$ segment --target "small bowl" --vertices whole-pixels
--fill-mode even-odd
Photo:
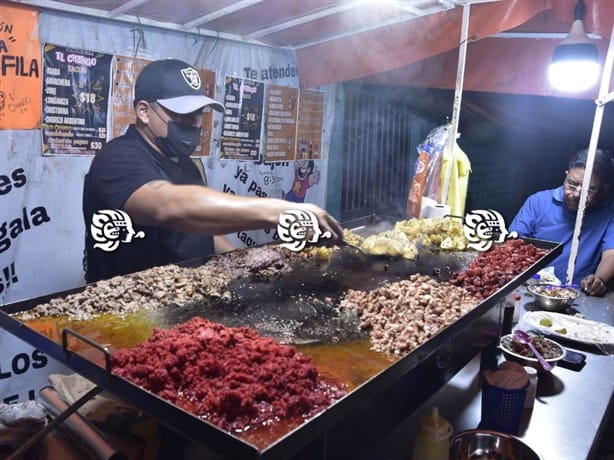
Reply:
[[[562,287],[551,284],[536,284],[528,286],[528,291],[534,296],[537,302],[543,309],[556,312],[565,310],[579,297],[580,293],[577,289],[570,287]]]
[[[500,338],[499,347],[502,351],[506,359],[518,362],[524,366],[529,366],[534,368],[539,372],[545,372],[544,368],[535,357],[531,357],[525,356],[516,352],[507,346],[507,342],[510,340],[515,340],[513,334],[509,334]],[[555,341],[542,337],[542,339],[560,351],[554,358],[545,358],[548,363],[554,366],[566,355],[566,349]]]
[[[453,436],[450,441],[449,460],[469,460],[482,459],[515,460],[521,459],[526,460],[541,460],[543,458],[522,441],[516,437],[509,434],[487,430],[467,430],[459,433]]]

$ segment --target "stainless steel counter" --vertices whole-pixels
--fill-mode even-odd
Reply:
[[[518,436],[542,456],[543,460],[579,460],[595,458],[599,441],[608,419],[614,412],[614,356],[604,354],[592,347],[569,342],[564,344],[570,349],[582,352],[587,355],[585,366],[577,372],[557,365],[551,374],[539,374],[537,397],[533,409],[525,412]],[[435,405],[439,407],[440,413],[452,423],[455,432],[478,427],[480,422],[481,394],[479,379],[481,360],[485,360],[485,356],[478,355],[438,392],[392,432],[374,446],[354,459],[377,459],[406,460],[411,458],[419,421]],[[581,296],[572,307],[589,319],[614,325],[614,293],[610,292],[605,298]],[[525,311],[535,309],[532,299],[522,287],[522,301],[521,316]],[[501,360],[501,356],[495,355],[492,359]]]

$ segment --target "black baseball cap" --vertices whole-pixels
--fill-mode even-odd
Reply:
[[[143,68],[137,79],[135,86],[135,105],[139,100],[155,101],[165,108],[175,113],[184,114],[190,113],[208,106],[223,113],[225,107],[219,102],[204,95],[199,73],[194,67],[184,61],[173,59],[164,59],[152,62]]]

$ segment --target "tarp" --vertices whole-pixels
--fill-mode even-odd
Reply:
[[[436,88],[454,88],[455,82],[462,15],[462,7],[450,10],[304,48],[296,50],[301,84],[308,87],[369,77],[367,81],[383,84],[417,86]],[[562,39],[509,38],[487,38],[502,31],[525,32],[567,32],[572,22],[576,0],[503,0],[499,2],[471,5],[468,46],[464,88],[469,90],[538,95],[562,95],[553,91],[547,81],[546,72],[554,49]],[[609,0],[586,0],[587,12],[584,22],[586,31],[604,37],[594,42],[600,48],[600,59],[604,61],[614,19],[614,3]],[[597,88],[587,92],[573,97],[594,98]]]

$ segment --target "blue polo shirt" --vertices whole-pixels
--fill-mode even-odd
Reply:
[[[563,186],[555,189],[541,191],[529,196],[509,226],[509,230],[518,232],[519,236],[562,243],[563,247],[562,254],[553,261],[555,274],[561,281],[565,282],[576,217],[576,213],[568,210],[563,199]],[[585,209],[573,279],[573,283],[578,283],[587,275],[594,274],[601,258],[601,253],[605,250],[614,248],[614,202],[609,201],[597,207]]]

